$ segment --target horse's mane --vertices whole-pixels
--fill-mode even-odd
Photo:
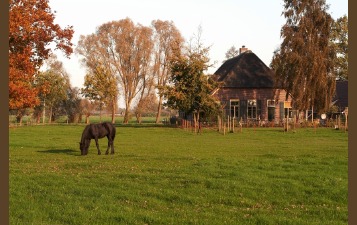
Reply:
[[[81,142],[82,143],[83,143],[85,139],[85,135],[87,134],[89,129],[91,125],[92,124],[90,124],[86,126],[82,133]]]

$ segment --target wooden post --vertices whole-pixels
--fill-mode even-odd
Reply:
[[[340,115],[338,117],[338,126],[340,129],[341,124]]]
[[[242,116],[240,119],[240,131],[242,134]]]
[[[44,102],[43,115],[43,124],[45,124],[45,106],[46,108],[45,104],[45,100],[44,98]]]
[[[232,122],[232,131],[234,134],[234,125],[235,117],[233,117]]]
[[[314,120],[313,122],[314,128],[315,134],[316,132],[316,130],[317,124]]]
[[[217,124],[218,128],[217,129],[219,133],[220,131],[220,118],[218,114],[217,116]]]
[[[198,120],[197,122],[197,117],[195,113],[194,114],[194,133],[197,133],[197,124]]]
[[[346,112],[345,117],[345,132],[346,132],[348,128],[347,125],[348,127],[348,122],[347,119],[348,121],[348,116]]]
[[[286,132],[288,132],[288,117],[286,117]]]
[[[289,116],[290,112],[289,108],[287,108],[287,132],[289,129]]]
[[[348,129],[348,107],[346,107],[344,111],[345,117],[345,133]]]
[[[230,116],[228,114],[228,120],[227,122],[228,130],[226,131],[230,132],[231,128],[230,130]]]

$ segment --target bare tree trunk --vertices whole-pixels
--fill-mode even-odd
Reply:
[[[221,130],[221,118],[218,114],[217,116],[217,120],[218,132],[222,131]]]
[[[197,124],[198,128],[197,133],[201,133],[201,129],[200,118],[200,114],[198,111],[197,116]]]
[[[100,102],[100,107],[99,105],[100,109],[100,124],[102,121],[102,102]]]
[[[158,108],[156,116],[156,124],[160,123],[160,120],[162,108],[162,97],[160,94]]]
[[[142,118],[141,113],[136,113],[136,115],[137,123],[141,124],[142,120]]]
[[[36,123],[39,124],[40,122],[40,114],[37,114],[36,119]]]
[[[123,122],[124,124],[128,124],[129,120],[129,110],[127,106],[124,113],[124,117]]]
[[[116,105],[115,101],[116,102],[114,97],[112,104],[112,122],[114,125],[115,121],[115,117]]]
[[[193,113],[194,117],[194,131],[196,134],[200,132],[199,119],[199,113]]]
[[[17,114],[16,119],[17,123],[19,123],[19,126],[22,126],[22,121],[23,115],[21,112]]]
[[[49,123],[53,122],[52,121],[52,115],[53,109],[51,105],[50,109],[49,118]]]

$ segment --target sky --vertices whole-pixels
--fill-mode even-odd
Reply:
[[[150,26],[152,21],[158,19],[172,21],[187,41],[198,33],[198,28],[202,27],[201,39],[204,45],[210,48],[209,56],[213,65],[207,72],[213,74],[221,65],[229,48],[235,46],[237,50],[243,45],[253,52],[269,67],[274,51],[281,45],[280,31],[286,20],[281,14],[283,10],[283,0],[186,0],[177,1],[170,0],[58,0],[49,0],[50,6],[56,17],[54,22],[64,28],[72,25],[75,32],[72,41],[75,49],[80,36],[94,33],[99,26],[107,22],[129,18],[136,24],[141,24],[145,26]],[[72,86],[82,88],[84,83],[85,69],[78,60],[80,56],[73,53],[69,60],[59,51],[55,51],[59,61],[63,62],[64,67],[70,76]],[[330,7],[328,11],[334,19],[348,15],[348,0],[325,0]]]

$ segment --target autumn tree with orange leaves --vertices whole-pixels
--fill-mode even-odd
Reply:
[[[56,49],[62,50],[68,58],[73,51],[71,40],[74,32],[73,27],[69,26],[63,30],[58,24],[54,24],[55,16],[50,7],[48,0],[9,0],[9,109],[20,112],[26,108],[32,107],[39,104],[38,89],[34,84],[34,80],[44,60],[48,58],[51,52],[50,44],[55,43]]]

